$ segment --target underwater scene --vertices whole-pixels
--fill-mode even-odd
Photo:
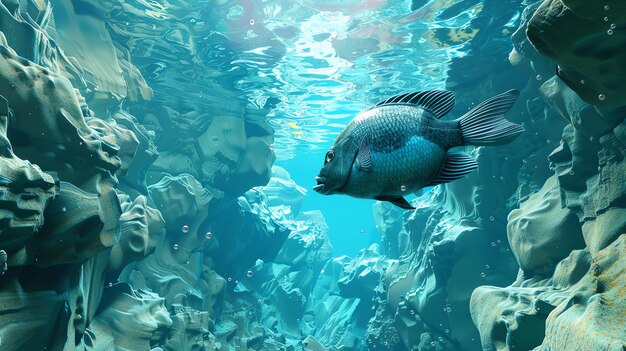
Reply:
[[[0,0],[0,351],[626,351],[626,0]]]

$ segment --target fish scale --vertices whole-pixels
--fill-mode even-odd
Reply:
[[[447,153],[450,148],[465,145],[497,145],[509,143],[524,131],[523,127],[506,120],[503,115],[509,110],[519,95],[518,91],[512,90],[486,100],[458,119],[446,121],[439,119],[451,110],[454,104],[454,95],[447,91],[436,90],[408,93],[394,96],[359,114],[343,130],[325,157],[325,163],[316,179],[318,183],[313,189],[325,195],[341,193],[360,198],[372,198],[390,202],[404,209],[414,208],[403,198],[406,194],[415,192],[426,186],[446,183],[460,178],[476,169],[478,165],[475,159],[464,153]]]
[[[393,105],[378,107],[364,111],[351,121],[342,134],[346,133],[354,135],[355,139],[360,140],[366,137],[370,143],[373,151],[388,153],[405,145],[409,139],[416,135],[420,135],[445,149],[460,145],[463,141],[461,132],[457,121],[443,121],[436,119],[430,112],[415,106]]]
[[[359,172],[358,166],[354,165],[349,179],[346,185],[346,190],[357,197],[371,197],[376,194],[401,195],[416,191],[425,186],[438,174],[442,166],[447,147],[461,141],[457,126],[454,130],[451,124],[438,120],[429,112],[413,106],[383,106],[366,111],[353,120],[354,124],[348,131],[354,135],[356,140],[365,140],[371,148],[372,172]],[[440,133],[438,138],[434,132]]]

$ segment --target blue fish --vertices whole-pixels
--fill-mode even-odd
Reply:
[[[312,188],[323,195],[344,194],[355,197],[388,201],[404,209],[414,209],[403,196],[416,192],[424,187],[447,183],[460,178],[476,169],[478,165],[475,159],[463,152],[449,152],[451,148],[467,145],[481,146],[508,144],[524,131],[522,126],[504,119],[504,115],[511,107],[519,95],[519,91],[511,90],[486,100],[456,120],[440,120],[454,107],[454,96],[452,92],[440,90],[415,92],[394,96],[358,114],[340,134],[325,156],[324,164],[316,178],[317,185]]]

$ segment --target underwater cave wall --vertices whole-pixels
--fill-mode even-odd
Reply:
[[[461,113],[483,98],[516,87],[522,94],[508,116],[525,127],[526,132],[509,146],[472,150],[479,163],[478,173],[431,191],[413,201],[417,210],[408,214],[380,202],[373,208],[388,256],[399,252],[399,260],[390,266],[377,289],[376,314],[369,322],[366,341],[372,350],[619,350],[626,348],[624,277],[626,264],[623,253],[626,228],[625,103],[623,76],[626,34],[623,28],[626,10],[622,1],[590,2],[586,1],[547,0],[530,3],[510,2],[510,8],[489,0],[472,26],[480,29],[469,45],[468,55],[453,60],[446,85],[457,94],[457,110]],[[516,15],[521,12],[518,29],[509,27]]]
[[[485,1],[468,34],[438,30],[428,38],[444,44],[468,40],[466,55],[452,61],[447,87],[458,95],[454,115],[462,114],[485,97],[516,87],[522,94],[508,116],[527,130],[515,143],[503,147],[468,149],[479,161],[479,172],[451,184],[437,187],[414,200],[415,212],[403,212],[383,202],[373,206],[381,241],[353,257],[333,257],[326,224],[320,211],[300,211],[306,191],[293,182],[285,170],[273,166],[273,132],[266,119],[273,102],[258,105],[241,98],[235,82],[254,68],[220,66],[244,57],[247,49],[267,43],[275,48],[264,64],[270,68],[285,50],[268,32],[250,40],[233,29],[224,36],[226,8],[213,1],[175,1],[164,5],[143,1],[0,0],[0,338],[0,350],[352,350],[622,350],[625,346],[624,294],[626,211],[626,144],[624,63],[626,8],[619,0],[595,3],[579,0]],[[450,19],[472,4],[461,2],[439,14]]]
[[[256,260],[273,261],[296,223],[295,217],[278,219],[269,211],[265,194],[245,193],[253,187],[268,184],[275,156],[271,148],[274,133],[264,118],[268,110],[241,99],[228,78],[221,81],[206,49],[225,37],[211,37],[216,8],[211,2],[174,2],[166,8],[142,1],[0,1],[0,130],[1,134],[0,175],[0,350],[148,350],[281,349],[286,340],[273,341],[271,332],[261,325],[261,300],[251,292],[231,295],[239,279],[251,278]],[[290,199],[296,204],[303,194],[287,177],[284,188],[296,189]]]

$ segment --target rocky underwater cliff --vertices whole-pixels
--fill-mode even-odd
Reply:
[[[274,165],[274,132],[267,119],[273,103],[253,104],[242,98],[231,76],[249,74],[236,69],[227,79],[221,59],[245,58],[248,42],[219,35],[219,19],[225,16],[224,1],[0,0],[0,350],[92,350],[365,351],[626,350],[626,60],[626,3],[622,1],[547,0],[539,1],[485,0],[471,25],[479,29],[467,36],[446,30],[433,31],[428,40],[442,44],[467,39],[467,54],[452,61],[446,86],[458,96],[454,114],[464,113],[476,102],[512,87],[520,88],[522,95],[508,116],[527,130],[512,144],[500,148],[472,148],[480,169],[464,179],[436,187],[413,200],[415,211],[402,211],[384,202],[373,205],[380,241],[353,257],[334,257],[326,223],[320,211],[301,211],[306,190],[294,182],[287,171]],[[267,65],[285,52],[274,32],[257,37],[275,47]],[[452,18],[475,2],[460,1],[440,15]],[[428,1],[413,0],[413,10],[419,11]]]

